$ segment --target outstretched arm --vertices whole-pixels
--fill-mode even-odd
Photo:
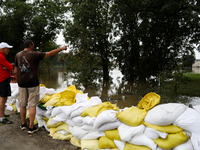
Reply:
[[[46,52],[46,54],[44,58],[50,57],[55,55],[59,53],[60,51],[67,50],[67,47],[69,46],[65,46],[51,51],[50,52]]]

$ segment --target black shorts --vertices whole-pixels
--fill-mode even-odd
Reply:
[[[8,78],[1,82],[0,83],[0,96],[3,97],[11,96],[11,89],[10,85],[11,77],[8,77]]]

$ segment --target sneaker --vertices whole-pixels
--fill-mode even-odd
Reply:
[[[10,115],[6,115],[4,114],[5,119],[6,118],[10,118]]]
[[[0,120],[0,125],[6,124],[10,124],[14,123],[6,118],[4,118],[1,122]]]
[[[38,131],[38,127],[37,129],[34,125],[33,128],[29,128],[28,130],[28,134],[30,134],[34,133]]]
[[[20,129],[22,130],[26,130],[26,124],[22,124],[21,126],[20,124]]]

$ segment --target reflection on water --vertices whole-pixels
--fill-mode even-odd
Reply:
[[[139,95],[135,94],[134,93],[134,92],[139,90],[146,89],[151,85],[147,83],[123,82],[122,80],[123,74],[122,76],[121,72],[116,69],[112,71],[111,70],[110,74],[112,78],[113,78],[111,82],[99,83],[94,87],[90,88],[86,88],[82,86],[78,85],[80,86],[75,85],[77,89],[83,92],[84,93],[88,93],[89,98],[90,97],[95,96],[99,96],[103,102],[109,101],[113,104],[115,104],[120,108],[135,106],[137,105],[140,99],[139,100]],[[70,78],[70,75],[64,75],[65,69],[66,68],[60,67],[61,68],[55,67],[52,72],[51,76],[45,75],[47,76],[40,76],[40,83],[46,85],[47,88],[53,88],[57,91],[55,92],[60,92],[64,90],[68,87],[72,85],[73,85],[73,78]]]
[[[122,83],[122,78],[123,76],[120,71],[116,70],[114,70],[109,74],[113,77],[112,82],[108,83],[99,83],[96,87],[90,88],[85,88],[82,86],[76,86],[78,90],[82,91],[84,93],[88,93],[89,98],[90,97],[95,96],[99,96],[103,102],[109,101],[113,104],[116,104],[119,108],[123,108],[132,106],[136,106],[138,103],[138,95],[132,94],[131,93],[133,90],[129,84],[128,82]],[[53,88],[57,91],[55,92],[60,92],[64,90],[68,87],[72,85],[73,85],[73,79],[68,75],[64,75],[65,69],[61,67],[55,67],[50,76],[49,75],[41,76],[39,77],[40,83],[46,85],[47,88]],[[123,93],[123,91],[130,91],[130,93]]]

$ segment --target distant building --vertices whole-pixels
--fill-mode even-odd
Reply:
[[[199,68],[200,66],[200,59],[196,59],[198,60],[195,60],[195,62],[192,66],[192,68]]]
[[[192,66],[192,72],[196,73],[200,73],[200,59],[196,59],[198,60],[195,60],[195,62]]]

